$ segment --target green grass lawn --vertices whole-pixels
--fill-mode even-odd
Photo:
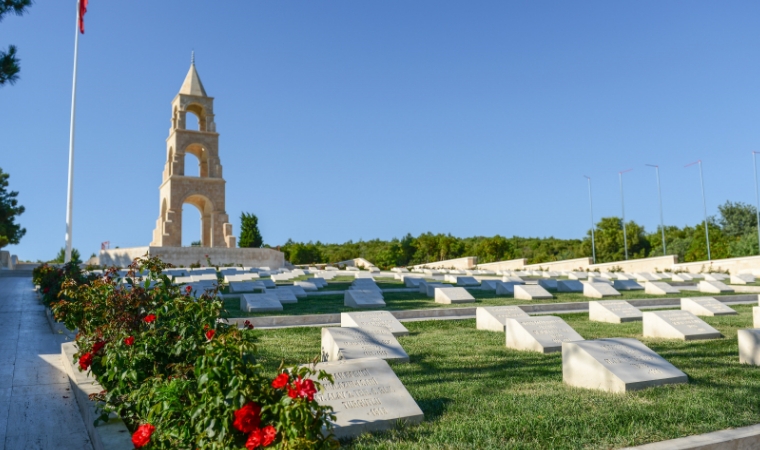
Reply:
[[[632,337],[640,340],[689,376],[690,384],[658,387],[625,394],[614,394],[567,387],[562,383],[561,354],[542,354],[506,349],[504,333],[475,330],[475,320],[406,322],[410,335],[398,339],[410,357],[410,364],[391,363],[394,370],[425,414],[425,420],[421,425],[373,435],[365,435],[344,444],[350,449],[485,449],[605,449],[636,445],[760,422],[760,367],[739,365],[736,329],[752,327],[751,306],[735,306],[740,315],[704,319],[726,336],[721,339],[689,342],[641,338],[642,322],[615,324],[590,322],[585,314],[559,315],[586,339],[609,337]],[[320,353],[320,327],[258,330],[262,365],[272,374],[282,359],[288,364],[305,363]]]
[[[505,296],[497,296],[494,291],[482,291],[475,288],[469,291],[477,301],[473,303],[448,305],[435,303],[434,299],[418,292],[391,292],[383,294],[386,304],[385,310],[400,310],[434,308],[515,305],[573,302],[585,302],[592,300],[578,293],[554,293],[555,299],[539,300],[534,301],[517,299]],[[248,317],[282,315],[329,314],[342,312],[355,311],[355,309],[344,306],[344,291],[351,283],[330,283],[328,287],[319,291],[332,290],[340,291],[333,295],[325,295],[308,297],[300,299],[294,304],[283,304],[283,312],[251,313],[240,311],[240,301],[236,298],[226,299],[225,304],[229,317]],[[663,296],[656,296],[648,295],[641,291],[621,292],[622,296],[609,299],[676,298],[700,296],[716,296],[695,291],[685,291],[680,293]],[[393,288],[404,287],[399,283],[390,283],[377,282],[381,288]]]

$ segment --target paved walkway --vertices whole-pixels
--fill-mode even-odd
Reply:
[[[68,380],[60,361],[62,337],[53,334],[46,320],[44,310],[33,289],[30,277],[0,277],[0,450],[93,450]]]

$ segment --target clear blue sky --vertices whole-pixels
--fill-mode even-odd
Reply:
[[[172,102],[188,69],[191,50],[195,49],[198,70],[209,95],[213,96],[227,191],[227,210],[237,235],[241,210],[258,214],[265,242],[275,246],[288,240],[333,242],[393,237],[430,231],[465,236],[479,235],[583,237],[590,225],[585,175],[593,177],[596,218],[621,214],[617,171],[634,168],[625,175],[626,216],[654,230],[658,223],[655,173],[643,164],[660,164],[666,224],[696,224],[702,217],[698,169],[683,165],[702,158],[709,214],[727,199],[755,203],[751,150],[759,150],[760,96],[760,2],[639,1],[635,2],[265,1],[194,2],[175,0],[91,1],[80,49],[74,226],[74,245],[87,257],[105,240],[122,247],[148,245],[159,211],[158,191],[165,157]],[[19,219],[28,231],[21,244],[8,248],[24,259],[50,259],[64,243],[68,137],[76,0],[37,0],[25,17],[8,17],[0,23],[0,45],[17,44],[22,62],[21,80],[14,86],[0,88],[1,168],[11,174],[11,185],[28,211]],[[198,238],[197,212],[187,205],[185,243]]]

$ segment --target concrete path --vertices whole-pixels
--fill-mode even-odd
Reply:
[[[0,450],[93,450],[69,383],[60,360],[62,337],[53,334],[45,317],[44,308],[37,298],[30,277],[0,277]]]

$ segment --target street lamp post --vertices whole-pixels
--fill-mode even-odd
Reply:
[[[703,203],[704,221],[705,231],[706,237],[707,253],[708,261],[712,260],[711,259],[710,246],[708,225],[707,220],[707,214],[705,194],[704,187],[702,166],[702,162],[703,161],[699,160],[684,166],[687,167],[697,164],[699,165],[700,179]]]
[[[628,260],[628,254],[627,237],[625,221],[624,193],[623,184],[623,179],[622,174],[634,170],[632,169],[627,169],[629,170],[621,171],[619,173],[620,188],[621,198],[622,216],[622,220],[624,240],[625,260]]]
[[[644,164],[647,166],[656,168],[656,173],[658,193],[659,202],[660,224],[662,241],[663,249],[663,256],[667,256],[666,249],[666,243],[664,230],[663,209],[662,204],[661,189],[659,171],[659,165]]]
[[[591,178],[584,175],[588,182],[589,199],[590,207],[591,228],[592,250],[592,259],[594,264],[596,264],[595,245],[594,225],[593,210],[593,206],[591,184]]]

